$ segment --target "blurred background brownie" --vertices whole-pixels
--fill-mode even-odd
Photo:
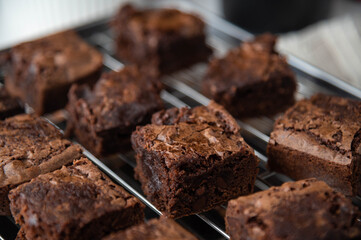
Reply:
[[[313,179],[308,179],[295,182],[288,182],[279,187],[273,187],[267,190],[233,200],[228,203],[226,214],[226,230],[232,240],[250,239],[255,240],[263,240],[267,239],[280,240],[296,240],[300,239],[317,240],[323,240],[330,239],[334,240],[361,239],[361,224],[358,219],[361,215],[357,207],[353,206],[351,200],[347,198],[340,193],[335,191],[324,182]]]
[[[206,74],[203,80],[202,91],[205,95],[224,106],[233,116],[241,118],[252,117],[264,115],[272,115],[281,112],[294,103],[294,94],[296,90],[296,82],[294,76],[285,59],[276,52],[274,48],[276,39],[273,35],[267,34],[256,37],[253,41],[244,43],[239,47],[230,51],[225,57],[217,59],[213,59],[210,63]]]
[[[69,131],[74,133],[79,142],[85,146],[90,151],[97,155],[103,155],[130,149],[130,135],[137,125],[142,125],[149,122],[153,113],[163,108],[163,103],[159,95],[162,87],[161,83],[147,72],[139,70],[136,66],[128,66],[117,72],[112,72],[104,73],[101,78],[95,85],[93,89],[86,85],[74,85],[69,92],[69,103],[67,109],[69,113]]]
[[[270,136],[270,140],[267,148],[268,162],[270,169],[283,173],[296,180],[312,177],[325,181],[329,185],[339,191],[347,195],[361,194],[361,162],[352,148],[351,145],[354,140],[354,146],[360,143],[360,138],[356,138],[356,133],[361,127],[361,102],[359,101],[333,96],[328,96],[319,94],[307,99],[298,102],[292,107],[280,118],[275,122],[274,129]]]
[[[6,118],[19,114],[24,113],[24,108],[22,104],[20,103],[19,99],[13,97],[9,95],[10,94],[6,91],[5,87],[1,87],[0,90],[0,120],[4,120]]]
[[[60,169],[51,173],[41,175],[29,182],[21,185],[11,191],[9,195],[12,214],[17,224],[21,225],[22,230],[28,239],[73,239],[98,239],[114,231],[122,229],[141,222],[144,217],[143,206],[138,199],[129,194],[122,188],[114,183],[92,163],[86,158],[74,161],[72,165]]]
[[[115,38],[118,56],[125,61],[149,68],[155,69],[161,74],[173,72],[180,69],[188,67],[196,63],[206,61],[212,52],[205,42],[205,24],[199,17],[173,9],[155,9],[139,10],[130,5],[125,5],[120,9],[112,23],[112,26],[115,34]]]
[[[59,109],[65,106],[67,101],[67,93],[72,83],[91,83],[96,81],[99,77],[102,66],[102,57],[100,53],[81,39],[74,31],[65,31],[32,41],[20,44],[11,49],[6,66],[5,86],[11,95],[18,97],[24,102],[29,104],[34,110],[39,115]]]
[[[153,116],[153,123],[137,129],[132,135],[132,144],[136,154],[137,165],[135,169],[135,177],[141,182],[143,191],[149,200],[168,217],[175,218],[206,211],[235,197],[253,192],[253,188],[258,170],[258,160],[254,153],[252,148],[247,145],[241,136],[239,127],[233,118],[220,106],[212,102],[208,107],[198,107],[188,111],[171,109]],[[170,116],[166,121],[165,116]],[[163,120],[167,125],[162,125]]]
[[[26,114],[13,117],[0,122],[0,211],[0,215],[10,215],[8,196],[8,192],[13,188],[19,184],[28,181],[37,176],[44,173],[50,172],[70,163],[74,160],[80,158],[82,154],[82,150],[78,145],[74,145],[68,140],[64,139],[60,131],[44,119],[39,118]]]
[[[134,240],[138,239],[145,240],[194,240],[198,239],[178,224],[173,220],[166,218],[161,218],[159,219],[153,219],[145,223],[127,229],[127,230],[116,233],[111,234],[111,235],[104,238],[104,240]]]

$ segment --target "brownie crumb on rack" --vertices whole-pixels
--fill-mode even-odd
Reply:
[[[253,151],[245,142],[240,134],[240,129],[233,117],[217,104],[212,102],[207,106],[202,106],[191,109],[184,108],[180,109],[175,108],[160,112],[153,115],[152,124],[140,127],[132,134],[132,142],[136,155],[137,165],[135,169],[135,177],[141,182],[143,190],[148,199],[168,217],[175,218],[206,211],[235,197],[252,193],[258,169],[258,160]]]
[[[361,194],[361,167],[360,154],[357,149],[360,144],[360,137],[356,133],[361,130],[361,101],[353,100],[340,97],[317,94],[309,99],[305,99],[298,102],[292,107],[282,116],[275,123],[273,131],[270,136],[270,140],[267,148],[268,162],[270,169],[283,173],[296,180],[314,177],[324,181],[329,185],[339,191],[349,196],[357,194]]]
[[[35,113],[39,115],[57,110],[65,106],[67,102],[67,93],[72,83],[93,83],[98,79],[102,68],[102,55],[95,49],[90,46],[84,41],[73,31],[65,31],[31,41],[19,44],[11,48],[7,62],[5,65],[5,86],[10,94],[17,97],[34,109]]]
[[[138,199],[128,193],[122,188],[114,183],[94,165],[87,158],[74,161],[72,165],[60,169],[51,173],[41,175],[27,183],[25,183],[12,190],[9,195],[11,203],[11,211],[17,224],[19,224],[25,235],[29,239],[78,239],[98,239],[114,231],[127,228],[132,225],[142,222],[144,217],[143,206]]]
[[[226,226],[226,230],[232,240],[243,239],[264,240],[268,239],[279,240],[301,240],[305,239],[312,240],[331,240],[361,239],[361,222],[358,220],[361,215],[357,207],[353,206],[351,200],[340,193],[335,191],[322,181],[318,181],[315,179],[309,179],[285,183],[279,187],[272,187],[268,190],[259,192],[254,194],[229,201],[225,216]]]
[[[163,86],[156,77],[134,66],[128,66],[117,72],[112,72],[104,73],[96,84],[93,89],[86,85],[74,85],[69,92],[69,103],[67,107],[69,114],[69,125],[68,132],[73,132],[77,139],[91,152],[99,156],[121,151],[128,151],[131,149],[130,144],[130,135],[137,125],[143,125],[149,122],[153,113],[163,108],[163,103],[160,97],[160,92]]]
[[[137,239],[148,240],[194,240],[198,239],[174,221],[168,218],[162,218],[160,219],[153,219],[143,224],[131,227],[126,230],[116,233],[114,233],[104,238],[103,240],[133,240]]]
[[[1,146],[0,157],[0,215],[10,215],[8,196],[8,192],[17,185],[30,180],[38,175],[56,170],[82,156],[82,149],[78,146],[65,139],[58,129],[45,120],[31,115],[22,114],[5,120],[0,122],[0,142]]]
[[[283,111],[294,103],[294,94],[296,90],[296,83],[294,75],[283,56],[279,55],[274,48],[276,39],[273,35],[267,34],[256,37],[253,41],[242,43],[240,47],[230,50],[224,58],[213,59],[210,63],[202,84],[202,92],[208,97],[214,100],[225,107],[233,116],[240,118],[255,117],[265,115],[270,116]]]
[[[205,24],[199,17],[174,9],[151,9],[139,10],[128,4],[124,6],[119,10],[112,23],[112,27],[114,31],[118,56],[124,61],[154,70],[160,74],[170,73],[180,69],[188,67],[196,63],[206,61],[212,52],[205,42]]]

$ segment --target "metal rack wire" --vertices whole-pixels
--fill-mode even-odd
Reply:
[[[161,93],[162,98],[168,107],[182,107],[186,106],[193,107],[199,105],[207,105],[209,100],[200,93],[200,85],[202,77],[206,68],[206,64],[199,64],[188,69],[163,78],[162,80],[166,87]],[[255,153],[261,161],[260,166],[260,171],[257,177],[255,191],[267,190],[270,186],[278,185],[291,180],[286,176],[269,171],[266,167],[267,159],[265,155],[265,150],[273,124],[274,118],[263,117],[238,121],[242,129],[242,133],[246,141],[255,149]],[[146,217],[151,218],[162,214],[155,206],[146,199],[141,190],[139,182],[135,181],[133,177],[133,169],[135,165],[134,153],[118,154],[109,158],[97,158],[84,148],[84,154],[105,173],[139,199],[147,206]],[[361,97],[358,89],[349,86],[345,88],[345,85],[322,71],[311,71],[308,64],[300,62],[291,56],[290,62],[295,71],[298,82],[297,99],[308,97],[317,92],[321,92],[357,98]],[[216,55],[222,55],[230,48],[237,46],[241,41],[251,37],[251,35],[218,17],[199,8],[188,2],[178,2],[177,7],[198,12],[205,20],[208,25],[208,42],[214,49]],[[201,239],[230,239],[226,233],[222,213],[225,206],[219,207],[221,208],[181,219],[177,221]],[[123,67],[123,63],[114,57],[113,40],[112,35],[107,26],[107,21],[102,21],[79,29],[79,33],[91,44],[95,46],[104,54],[104,69],[109,70],[118,70]],[[47,116],[61,129],[64,125],[64,118],[54,120],[51,116]],[[168,6],[169,1],[156,1],[156,7]],[[354,203],[361,207],[360,198],[355,198]],[[172,1],[172,6],[176,5]]]

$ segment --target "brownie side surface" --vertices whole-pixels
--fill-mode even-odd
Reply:
[[[342,239],[361,239],[361,225],[357,218],[360,217],[360,213],[350,200],[340,193],[335,191],[324,182],[313,179],[308,179],[295,182],[288,182],[279,187],[272,187],[268,190],[259,192],[254,194],[229,201],[226,213],[226,230],[231,239],[245,239],[264,240],[268,239],[281,240],[296,240],[307,239],[311,240]]]
[[[11,95],[18,97],[24,102],[28,103],[35,111],[39,115],[44,113],[53,111],[65,106],[67,99],[67,93],[72,83],[91,83],[98,79],[102,66],[102,57],[100,53],[86,43],[73,31],[65,31],[32,41],[23,43],[13,47],[10,52],[9,60],[6,65],[5,86]]]
[[[173,220],[165,218],[160,219],[153,219],[147,222],[140,225],[134,226],[118,233],[114,233],[109,236],[105,237],[104,240],[115,240],[119,239],[126,240],[133,240],[137,239],[150,240],[167,240],[171,239],[178,240],[194,240],[198,239],[178,224]]]
[[[9,214],[9,210],[7,194],[13,187],[21,183],[28,181],[37,176],[54,170],[59,168],[82,156],[82,150],[78,145],[74,145],[69,141],[63,138],[62,134],[53,126],[45,120],[31,115],[22,114],[5,120],[0,122],[0,142],[1,146],[0,153],[0,186],[1,214]]]
[[[217,59],[213,59],[210,63],[206,74],[202,83],[202,92],[208,97],[223,105],[233,116],[242,118],[263,115],[273,115],[276,113],[281,112],[294,103],[294,93],[296,89],[296,82],[294,76],[285,59],[277,53],[274,49],[276,38],[269,34],[258,36],[254,41],[244,43],[239,47],[230,51],[225,57]]]
[[[202,122],[200,110],[204,113],[209,114],[204,107],[192,109],[199,114],[199,120],[192,120],[187,122],[181,121],[173,125],[157,125],[153,124],[138,128],[132,135],[133,148],[136,152],[137,165],[135,169],[136,178],[142,183],[142,188],[148,199],[169,217],[176,218],[208,210],[232,198],[252,192],[257,171],[258,160],[255,156],[252,149],[245,143],[238,130],[228,133],[226,129],[234,129],[229,126],[223,128],[206,121]],[[185,108],[178,111],[190,111]],[[157,123],[162,120],[152,119]],[[159,116],[164,115],[161,111]]]
[[[19,114],[24,113],[24,109],[22,105],[18,99],[11,96],[9,94],[3,86],[1,89],[0,87],[0,120],[4,120],[6,118]]]
[[[361,171],[357,157],[352,155],[351,144],[354,138],[355,134],[360,128],[361,116],[361,102],[339,97],[318,94],[309,99],[302,100],[297,103],[291,108],[279,119],[275,123],[274,129],[270,136],[270,140],[267,148],[268,162],[270,169],[283,173],[297,180],[311,177],[315,177],[324,181],[337,190],[347,195],[351,195],[355,194],[360,183],[357,179]]]
[[[141,66],[147,66],[161,74],[168,73],[187,67],[195,63],[207,60],[212,51],[205,43],[204,24],[202,20],[197,16],[179,11],[175,9],[153,9],[139,10],[128,4],[122,7],[117,14],[112,24],[113,29],[116,36],[117,53],[120,58],[131,63]]]
[[[115,184],[103,173],[86,158],[74,161],[72,165],[53,172],[39,176],[28,183],[25,183],[12,190],[9,195],[11,203],[11,210],[15,220],[22,228],[27,238],[32,239],[98,239],[113,231],[123,229],[134,224],[140,223],[144,218],[143,205],[136,198],[132,196],[119,186]]]
[[[119,72],[112,72],[104,73],[93,89],[83,85],[82,86],[74,85],[69,92],[69,103],[67,107],[70,116],[69,120],[69,124],[74,134],[81,143],[97,155],[101,155],[119,151],[124,149],[127,150],[130,148],[130,135],[137,125],[142,125],[148,123],[153,113],[163,108],[163,103],[160,97],[161,83],[154,77],[134,66],[127,66]]]

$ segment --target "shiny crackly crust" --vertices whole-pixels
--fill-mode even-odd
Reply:
[[[355,219],[361,215],[357,208],[353,206],[351,200],[330,188],[326,183],[312,179],[308,179],[295,182],[288,182],[279,187],[273,187],[268,190],[259,192],[248,196],[240,197],[229,202],[226,213],[226,230],[232,239],[249,239],[260,240],[273,239],[277,240],[286,239],[291,240],[312,239],[359,239],[361,236],[361,223]]]
[[[95,227],[97,227],[96,238],[113,230],[121,229],[141,221],[143,217],[143,206],[140,201],[128,193],[121,187],[115,184],[91,162],[87,158],[83,158],[74,161],[72,165],[66,166],[53,172],[41,175],[27,183],[25,183],[12,190],[9,195],[11,203],[11,210],[16,222],[21,225],[24,232],[29,238],[36,239],[53,237],[55,239],[73,239],[92,232],[88,227],[95,223]],[[86,232],[81,232],[86,228]]]

